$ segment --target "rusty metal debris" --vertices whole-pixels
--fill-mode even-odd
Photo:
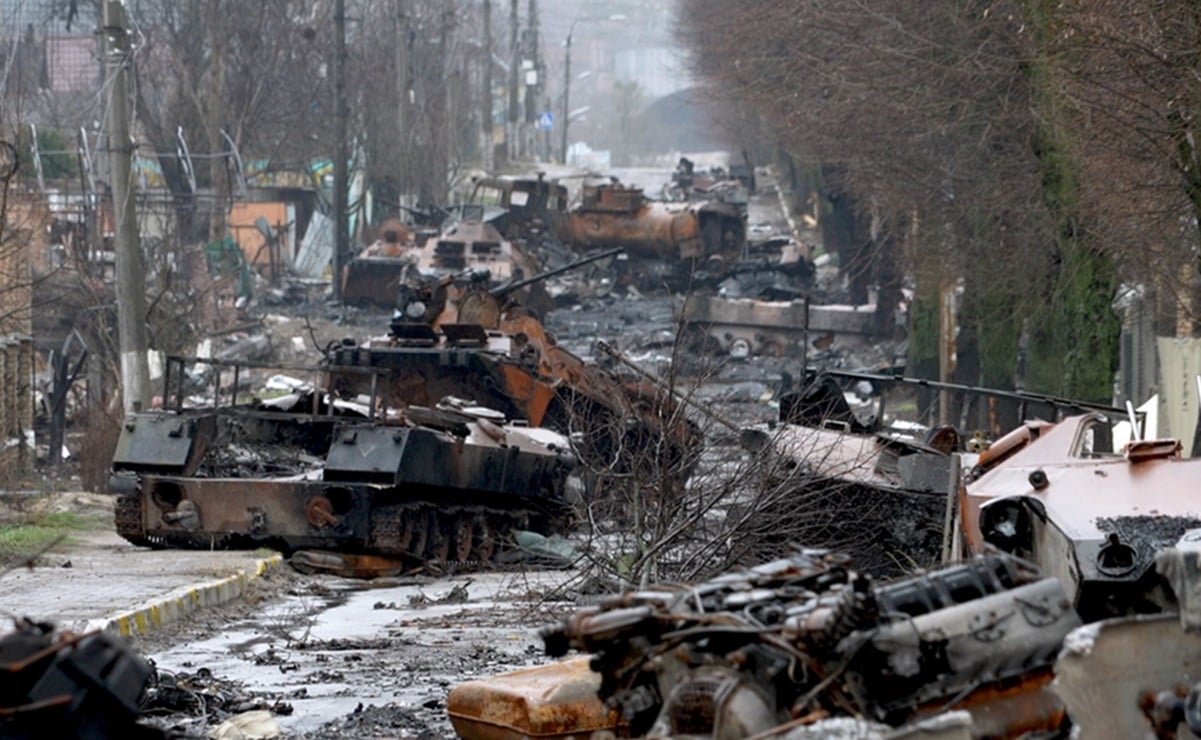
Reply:
[[[79,635],[56,633],[52,624],[19,620],[14,631],[0,637],[0,736],[17,740],[52,737],[88,738],[92,740],[164,738],[165,734],[137,723],[140,712],[139,698],[152,676],[152,666],[121,641],[101,632]]]
[[[965,551],[978,552],[989,546],[1027,558],[1061,581],[1080,613],[1089,621],[1111,616],[1160,612],[1176,608],[1173,593],[1155,567],[1155,555],[1161,549],[1174,546],[1187,532],[1201,527],[1201,505],[1193,496],[1201,470],[1201,458],[1183,458],[1177,439],[1133,440],[1121,449],[1114,449],[1110,418],[1097,412],[1053,422],[1027,422],[991,444],[970,470],[959,492]]]
[[[575,649],[590,654],[594,679],[579,674],[579,663],[457,687],[447,703],[458,730],[467,738],[491,737],[485,730],[501,726],[515,732],[533,718],[553,716],[558,724],[544,729],[562,737],[605,718],[609,730],[626,736],[739,738],[784,736],[786,732],[835,717],[861,717],[888,727],[899,727],[957,708],[969,713],[975,737],[1015,737],[1024,732],[1057,730],[1064,722],[1064,709],[1044,688],[1051,678],[1050,667],[1064,636],[1080,623],[1060,585],[1015,558],[998,554],[881,585],[851,569],[844,555],[810,550],[688,587],[669,586],[608,597],[542,632],[548,653],[557,657]],[[571,678],[567,694],[574,698],[592,684],[595,702],[566,701],[537,687],[552,671]]]
[[[308,389],[283,402],[252,402],[134,414],[126,419],[114,458],[110,489],[116,496],[116,531],[135,544],[199,548],[273,545],[285,550],[328,549],[434,563],[443,569],[485,566],[506,544],[513,528],[560,529],[565,512],[564,490],[575,459],[567,439],[553,432],[505,422],[502,415],[465,405],[430,408],[382,406],[374,419],[360,406],[340,402],[329,390]],[[175,358],[176,378],[182,375],[183,362]]]

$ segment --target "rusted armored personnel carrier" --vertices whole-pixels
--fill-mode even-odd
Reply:
[[[531,275],[539,269],[538,262],[503,236],[494,225],[484,221],[479,208],[463,212],[464,219],[449,223],[440,234],[427,238],[421,245],[411,239],[399,244],[385,242],[382,248],[371,245],[347,264],[342,277],[342,298],[349,305],[395,308],[399,288],[415,274],[438,277],[461,273],[474,272],[487,275],[490,280],[501,283]]]
[[[578,251],[623,246],[632,261],[664,263],[676,270],[695,266],[711,274],[724,274],[728,268],[743,257],[746,244],[745,213],[738,207],[718,202],[669,203],[647,199],[642,189],[611,182],[584,184],[581,204],[569,212],[563,240]]]
[[[110,490],[117,496],[115,520],[118,533],[135,544],[186,548],[275,546],[286,551],[317,549],[458,567],[488,562],[506,542],[513,527],[553,532],[563,529],[565,481],[575,461],[567,439],[553,432],[506,421],[503,414],[461,403],[430,408],[400,405],[381,398],[369,402],[339,393],[338,377],[356,371],[373,379],[373,385],[386,387],[391,368],[368,365],[348,365],[319,374],[324,382],[304,385],[271,400],[243,400],[237,392],[250,373],[262,373],[265,368],[173,358],[168,363],[165,398],[167,410],[133,414],[125,420],[113,462]],[[204,366],[204,383],[217,395],[192,404],[186,391]],[[231,385],[228,402],[222,398],[225,385]]]
[[[1057,422],[1028,421],[992,444],[965,477],[959,491],[964,546],[968,552],[980,552],[988,545],[1029,559],[1060,580],[1086,621],[1127,614],[1152,613],[1174,608],[1175,602],[1153,562],[1157,551],[1176,545],[1190,530],[1201,529],[1201,500],[1196,493],[1201,474],[1201,458],[1182,458],[1180,443],[1174,439],[1133,440],[1120,449],[1113,447],[1112,420],[1103,414],[1089,412]]]

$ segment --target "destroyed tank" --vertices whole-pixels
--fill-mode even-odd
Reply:
[[[365,343],[349,341],[329,346],[326,361],[334,394],[346,398],[361,397],[365,403],[400,407],[408,405],[427,406],[446,396],[466,398],[537,427],[547,427],[566,434],[577,432],[576,447],[589,462],[610,467],[624,464],[615,450],[653,447],[667,451],[676,480],[686,480],[702,440],[698,429],[688,421],[672,398],[651,384],[626,380],[563,349],[530,310],[511,299],[520,291],[554,275],[618,254],[622,250],[610,250],[499,288],[489,288],[483,280],[450,276],[437,281],[420,281],[402,288],[388,337]]]
[[[1196,495],[1196,482],[1201,479],[1201,458],[1182,458],[1179,440],[1135,438],[1120,447],[1113,443],[1113,419],[1101,413],[1086,413],[1057,422],[1028,421],[996,441],[980,457],[959,486],[962,547],[970,553],[996,548],[1031,560],[1060,580],[1085,621],[1131,614],[1159,612],[1175,608],[1175,602],[1155,564],[1155,553],[1196,535],[1201,526],[1201,502]]]
[[[502,414],[458,401],[427,408],[376,403],[367,405],[339,396],[329,375],[318,374],[326,382],[306,384],[275,398],[232,401],[250,374],[262,375],[267,368],[171,357],[166,380],[166,410],[132,414],[125,419],[112,464],[109,490],[116,495],[116,532],[136,545],[189,548],[274,546],[285,551],[325,550],[456,569],[488,563],[506,545],[514,528],[560,533],[566,524],[565,485],[575,461],[567,439],[551,431],[505,421]],[[184,372],[187,366],[207,368],[203,383],[216,393],[199,406],[190,405],[186,387],[198,377]],[[222,403],[223,389],[233,375],[229,402]],[[387,380],[388,370],[375,368],[375,378]]]

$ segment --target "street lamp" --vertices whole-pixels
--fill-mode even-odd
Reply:
[[[604,18],[574,18],[570,25],[565,41],[564,85],[561,117],[560,140],[560,151],[562,164],[567,164],[568,144],[568,132],[570,117],[571,51],[574,28],[579,21],[624,21],[627,17],[623,14],[615,14]]]

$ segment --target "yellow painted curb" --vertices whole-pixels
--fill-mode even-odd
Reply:
[[[250,582],[283,563],[283,556],[278,554],[257,560],[252,568],[243,570],[221,579],[178,589],[160,598],[152,600],[135,609],[90,621],[85,631],[89,632],[98,630],[115,632],[123,636],[144,635],[167,624],[178,620],[200,609],[228,603],[242,596]]]

